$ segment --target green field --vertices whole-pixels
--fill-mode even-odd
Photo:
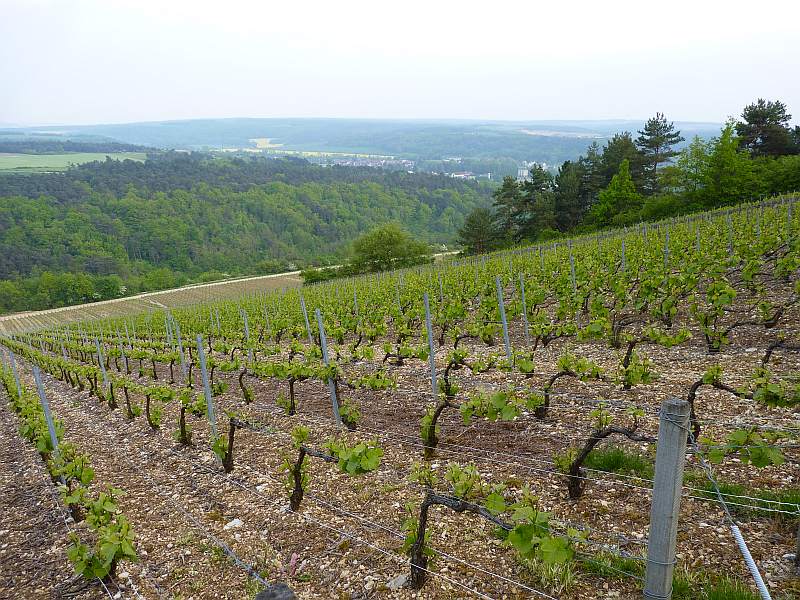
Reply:
[[[0,153],[0,173],[36,173],[66,170],[71,164],[80,164],[95,161],[104,161],[108,155],[113,159],[118,160],[128,159],[142,161],[146,160],[146,153],[130,152],[128,153],[73,153],[51,154],[24,154]]]

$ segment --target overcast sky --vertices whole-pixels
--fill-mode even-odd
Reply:
[[[548,119],[644,118],[659,110],[673,120],[722,121],[758,97],[783,100],[800,123],[800,1],[604,1],[403,1],[187,0],[0,0],[0,124],[81,124],[212,117],[306,117]]]

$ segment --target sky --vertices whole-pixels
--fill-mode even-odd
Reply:
[[[660,2],[632,1],[494,1],[406,0],[402,2],[363,1],[117,0],[0,0],[0,125],[84,124],[223,117],[437,118],[511,120],[570,119],[643,119],[661,110],[672,120],[721,122],[758,97],[783,100],[800,123],[800,2],[764,0],[757,2],[702,0]]]

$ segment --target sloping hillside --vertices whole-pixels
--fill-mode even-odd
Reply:
[[[64,173],[0,177],[0,278],[0,306],[6,310],[38,309],[168,287],[227,274],[253,274],[273,272],[297,265],[342,258],[353,238],[382,222],[398,220],[417,237],[433,244],[450,244],[465,215],[474,207],[490,203],[490,188],[445,177],[366,169],[316,167],[297,159],[217,159],[202,155],[169,154],[154,156],[145,163],[109,161],[82,165]]]

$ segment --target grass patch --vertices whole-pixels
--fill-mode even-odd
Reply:
[[[684,568],[674,570],[672,600],[760,600],[760,596],[749,588],[745,583],[728,577],[717,577],[702,571],[689,571]],[[581,555],[577,557],[581,573],[606,579],[625,580],[634,580],[641,590],[646,568],[645,561],[622,557],[608,553],[601,553],[593,556]]]
[[[612,579],[622,579],[638,577],[643,577],[645,573],[645,562],[630,558],[625,558],[612,554],[606,553],[602,553],[595,556],[583,555],[579,555],[577,559],[581,564],[581,571],[601,577]]]
[[[702,596],[703,600],[760,600],[760,596],[738,581],[726,578],[712,584],[708,587],[704,587]]]
[[[573,587],[577,579],[577,575],[572,562],[556,564],[549,564],[537,559],[521,561],[522,569],[526,579],[529,579],[543,586],[552,594],[561,594],[567,591]]]
[[[648,457],[636,452],[630,452],[615,446],[610,446],[605,448],[592,451],[583,464],[588,468],[610,473],[614,473],[652,479],[654,472],[654,466]]]
[[[723,499],[727,502],[731,513],[740,518],[777,518],[782,520],[797,521],[800,517],[800,488],[789,488],[778,490],[766,490],[752,489],[742,485],[718,482],[719,488],[723,495]],[[692,491],[692,495],[717,500],[717,496],[711,483],[706,479],[696,479],[692,477],[688,483],[701,491]],[[759,509],[773,509],[796,513],[791,514],[767,512]],[[755,499],[739,498],[733,496],[747,496]],[[745,504],[749,506],[740,506]]]
[[[66,170],[70,165],[96,161],[105,161],[107,155],[116,160],[124,160],[129,159],[143,162],[146,158],[146,154],[138,152],[115,153],[72,153],[50,154],[28,154],[0,153],[0,173],[30,173],[60,171]]]

